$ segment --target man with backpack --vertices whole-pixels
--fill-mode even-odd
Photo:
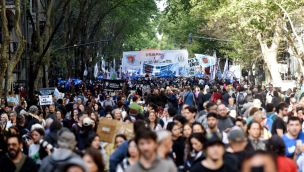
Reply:
[[[242,87],[240,87],[239,91],[236,96],[237,111],[240,115],[242,113],[242,109],[244,104],[246,103],[246,99],[247,93],[246,93],[244,88]]]

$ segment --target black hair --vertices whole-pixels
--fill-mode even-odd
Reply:
[[[268,105],[267,103],[265,108],[266,112],[273,112],[274,108],[275,108],[273,104],[272,103],[268,103]]]
[[[184,108],[186,111],[186,109],[190,110],[188,111],[192,113],[197,113],[197,109],[193,106],[189,106]]]
[[[169,122],[167,125],[166,129],[171,132],[172,130],[175,125],[179,125],[175,122]]]
[[[304,111],[304,108],[302,107],[297,107],[296,110],[297,114],[299,111]]]
[[[236,122],[239,122],[237,121],[242,122],[243,125],[246,125],[246,120],[243,119],[238,117],[237,119],[236,117],[235,123],[236,125]]]
[[[281,138],[277,135],[273,135],[268,141],[266,145],[268,151],[273,152],[275,156],[285,156],[286,151],[286,147],[284,142],[282,138]]]
[[[45,133],[44,129],[40,128],[34,128],[31,132],[35,131],[41,135],[42,136],[46,135],[45,134]]]
[[[193,129],[195,125],[199,125],[202,129],[203,130],[203,134],[205,134],[206,131],[204,127],[201,123],[197,122],[193,122],[195,123],[192,123],[192,131],[193,133]]]
[[[173,122],[174,120],[178,121],[183,125],[187,123],[188,122],[186,118],[184,116],[180,115],[176,115],[175,117],[174,115]]]
[[[301,122],[301,121],[298,117],[292,116],[291,115],[288,119],[287,124],[288,124],[292,121],[299,121],[300,124]]]
[[[194,150],[193,149],[191,142],[191,139],[194,138],[198,140],[203,146],[204,147],[206,140],[206,138],[204,134],[202,133],[194,133],[190,135],[189,140],[190,151]]]
[[[211,117],[213,117],[217,119],[218,119],[218,115],[215,113],[211,112],[207,114],[207,119]]]
[[[118,134],[114,137],[116,138],[114,139],[116,143],[116,140],[118,137],[123,138],[126,142],[127,138],[126,135],[122,134]]]
[[[174,117],[175,116],[177,112],[175,108],[169,107],[168,109],[168,113],[170,117]]]
[[[150,139],[154,141],[155,142],[157,142],[157,137],[156,133],[149,129],[145,129],[140,132],[136,133],[135,137],[135,141],[138,146],[139,141],[142,139]]]
[[[7,133],[6,138],[7,143],[9,139],[13,138],[17,138],[19,144],[23,143],[22,138],[21,139],[20,135],[16,134],[8,134]]]
[[[148,125],[147,125],[146,121],[142,120],[136,120],[133,124],[133,128],[135,135],[139,132],[140,132],[145,129],[148,129]]]
[[[206,109],[209,110],[211,107],[216,105],[216,104],[212,102],[208,102],[206,105]]]
[[[287,104],[283,102],[284,103],[280,103],[277,108],[277,112],[278,114],[280,110],[284,110],[284,108],[288,108],[288,105]]]

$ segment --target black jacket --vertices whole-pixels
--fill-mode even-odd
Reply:
[[[16,168],[15,164],[11,161],[7,155],[8,154],[2,154],[0,157],[0,172],[14,172]],[[24,163],[19,172],[37,172],[38,170],[38,165],[31,159],[25,155],[22,156],[26,156],[25,162]]]

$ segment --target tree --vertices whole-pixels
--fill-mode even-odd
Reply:
[[[20,8],[20,0],[15,0],[15,5],[14,9],[15,13],[14,17],[12,21],[10,21],[14,23],[9,23],[8,20],[6,5],[6,0],[1,0],[0,3],[1,13],[0,17],[2,22],[2,27],[3,41],[0,50],[0,84],[2,85],[5,76],[5,74],[7,79],[6,79],[5,83],[10,90],[11,90],[12,86],[11,87],[13,80],[13,71],[20,60],[22,56],[25,46],[26,42],[21,32],[20,25],[20,17],[21,13]],[[11,42],[9,24],[13,24],[14,28],[14,32],[15,32],[18,40],[18,44],[17,49],[14,53],[11,53],[11,45],[10,47]],[[4,94],[3,93],[3,89],[1,85],[0,90],[0,95]],[[6,96],[7,92],[5,92]]]

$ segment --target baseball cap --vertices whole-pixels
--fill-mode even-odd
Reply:
[[[83,124],[84,126],[88,126],[93,125],[93,121],[94,122],[91,118],[87,117],[86,116],[83,120]]]
[[[246,140],[246,137],[244,131],[240,128],[236,126],[237,127],[233,127],[231,131],[228,134],[228,140],[232,142],[242,142]]]

